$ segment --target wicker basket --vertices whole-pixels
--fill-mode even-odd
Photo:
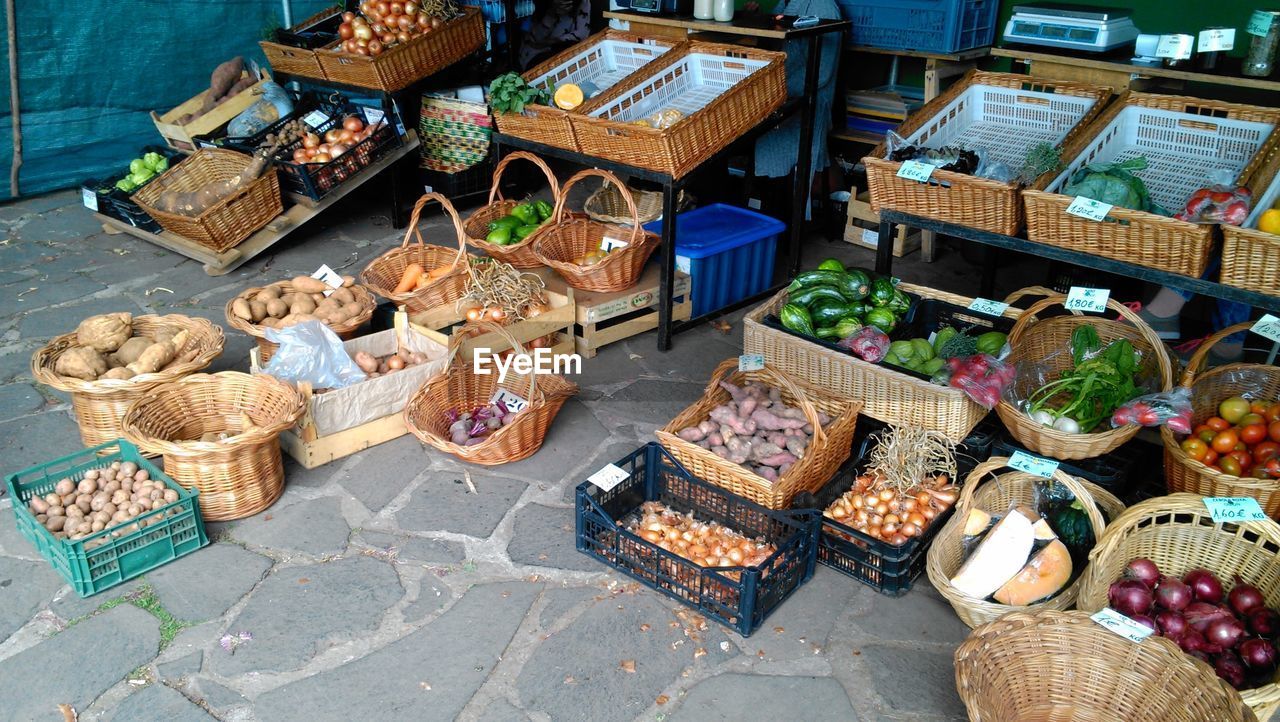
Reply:
[[[1280,367],[1272,365],[1235,363],[1202,371],[1209,349],[1223,338],[1248,329],[1252,322],[1245,322],[1221,330],[1205,341],[1190,359],[1182,375],[1181,386],[1190,388],[1194,419],[1203,419],[1216,414],[1220,402],[1229,396],[1244,395],[1259,400],[1280,398]],[[1233,476],[1211,468],[1191,458],[1180,448],[1179,441],[1167,426],[1162,426],[1160,431],[1164,447],[1165,477],[1169,493],[1188,492],[1209,497],[1254,497],[1265,513],[1272,518],[1280,518],[1280,482],[1274,479],[1261,479]]]
[[[1037,302],[1022,313],[1007,338],[1012,352],[1005,361],[1016,364],[1044,364],[1053,375],[1072,368],[1071,337],[1076,328],[1086,324],[1094,327],[1103,345],[1119,339],[1127,339],[1142,356],[1142,372],[1149,377],[1158,372],[1159,391],[1168,391],[1172,385],[1172,366],[1165,346],[1152,329],[1133,312],[1113,299],[1108,299],[1107,308],[1120,314],[1123,320],[1110,320],[1094,315],[1070,315],[1037,320],[1037,314],[1066,301],[1066,295],[1054,295]],[[1042,425],[1002,397],[996,408],[997,413],[1013,437],[1030,451],[1064,460],[1088,459],[1108,453],[1134,437],[1141,428],[1135,424],[1091,433],[1068,433]]]
[[[585,291],[606,292],[623,291],[635,285],[649,257],[660,243],[659,235],[643,230],[639,221],[638,213],[631,195],[614,175],[604,170],[586,169],[572,176],[563,186],[557,199],[552,221],[545,228],[534,234],[533,252],[538,261],[556,271],[572,287]],[[583,178],[597,176],[620,186],[633,220],[629,226],[602,223],[577,214],[568,213],[565,208],[570,188]],[[620,241],[625,237],[627,246],[613,250],[595,265],[581,266],[571,261],[590,251],[599,249],[606,238]]]
[[[390,47],[376,57],[350,54],[339,50],[340,40],[314,52],[326,79],[336,83],[388,92],[398,91],[459,61],[485,45],[485,31],[483,17],[478,7],[461,7],[463,15],[447,22],[436,30]]]
[[[278,42],[264,40],[259,42],[262,51],[272,69],[277,72],[300,77],[325,80],[326,76],[313,47],[297,47]],[[324,9],[290,28],[289,32],[294,33],[311,27],[344,11],[340,5]]]
[[[1171,722],[1256,722],[1257,718],[1237,693],[1203,662],[1183,653],[1173,642],[1155,636],[1136,644],[1102,627],[1083,612],[1046,610],[1033,613],[1015,612],[975,629],[955,652],[956,688],[972,722],[1011,722],[1017,720],[1067,722]]]
[[[962,442],[989,411],[968,398],[960,389],[939,385],[896,370],[891,366],[868,363],[850,353],[836,351],[765,324],[765,316],[776,316],[789,297],[785,288],[764,304],[750,311],[744,318],[744,352],[764,355],[767,364],[802,382],[827,390],[845,398],[862,400],[862,414],[893,425],[906,425],[938,431],[957,443]],[[927,298],[934,298],[967,308],[973,299],[903,282],[897,288]],[[1004,313],[1005,317],[1018,318],[1020,310],[1010,307]]]
[[[474,372],[472,359],[459,357],[459,351],[469,334],[457,334],[449,341],[450,363],[442,373],[431,378],[412,395],[404,408],[404,418],[409,431],[426,444],[466,461],[483,465],[498,465],[527,458],[538,451],[551,424],[566,400],[577,393],[578,386],[557,375],[508,371],[504,381],[499,383],[497,373],[479,375]],[[469,446],[454,444],[449,437],[449,413],[487,405],[501,388],[528,401],[528,406],[516,415],[516,420],[492,433],[480,443]],[[525,354],[525,349],[505,327],[486,321],[467,325],[471,331],[498,333],[504,337],[516,354]]]
[[[1147,157],[1148,169],[1134,173],[1143,179],[1153,200],[1171,212],[1179,212],[1192,192],[1204,185],[1210,172],[1225,170],[1238,176],[1238,183],[1245,184],[1266,160],[1276,141],[1275,127],[1280,121],[1280,110],[1185,97],[1130,92],[1123,95],[1063,150],[1066,169],[1055,180],[1024,192],[1029,240],[1195,277],[1205,272],[1213,245],[1213,225],[1188,222],[1140,211],[1114,207],[1100,223],[1065,213],[1073,198],[1060,193],[1068,178],[1085,164]]]
[[[969,511],[976,508],[998,515],[1007,514],[1012,505],[1033,503],[1035,483],[1043,480],[1037,475],[1012,470],[996,476],[995,471],[1007,468],[1008,457],[993,457],[974,468],[965,481],[953,515],[938,533],[927,552],[926,571],[931,582],[953,607],[961,620],[971,628],[990,622],[1009,612],[1025,612],[1045,609],[1064,610],[1074,606],[1083,575],[1079,576],[1057,594],[1048,599],[1021,606],[1005,605],[968,596],[955,588],[950,581],[966,561],[963,545],[964,527]],[[1123,503],[1104,489],[1087,481],[1070,476],[1057,469],[1052,479],[1068,488],[1082,504],[1093,528],[1095,539],[1100,539],[1107,526],[1099,509],[1113,520],[1124,511]],[[993,475],[993,482],[983,484],[983,480],[987,474]]]
[[[232,306],[238,300],[250,300],[267,287],[252,287],[229,299],[223,311],[228,325],[246,334],[255,338],[259,352],[259,362],[264,366],[274,354],[278,347],[277,343],[267,340],[265,327],[240,318],[233,313]],[[357,336],[360,328],[370,321],[376,306],[376,301],[370,292],[362,286],[354,285],[349,288],[362,310],[339,325],[326,324],[340,339],[348,340]],[[280,290],[281,294],[293,292],[293,285],[288,281],[282,281],[270,285]]]
[[[604,181],[598,189],[590,194],[584,204],[583,210],[587,217],[599,222],[618,225],[631,225],[634,221],[619,185]],[[643,190],[628,186],[625,188],[631,195],[636,207],[636,215],[642,225],[660,219],[662,215],[663,192]],[[682,190],[677,193],[675,205],[678,212],[691,205],[691,197]]]
[[[147,452],[164,455],[164,471],[183,487],[199,489],[204,521],[225,521],[251,516],[271,506],[284,491],[284,477],[278,434],[293,426],[305,411],[305,399],[294,387],[273,377],[229,371],[212,374],[198,374],[150,389],[128,409],[122,424],[125,438]],[[209,432],[235,434],[224,441],[199,441],[202,435]],[[246,416],[254,425],[246,430]]]
[[[736,357],[722,362],[713,373],[701,398],[683,411],[656,433],[657,440],[694,476],[770,509],[788,509],[795,494],[817,491],[830,480],[852,452],[852,440],[861,403],[840,398],[814,387],[800,384],[775,368],[766,367],[757,371],[742,372],[737,370],[739,361]],[[677,436],[678,431],[708,419],[711,410],[730,401],[730,393],[719,385],[721,381],[741,385],[750,381],[761,382],[779,390],[785,403],[800,408],[814,429],[814,434],[804,455],[775,481],[763,478],[746,467],[722,458],[708,450]],[[824,413],[832,419],[825,427],[818,423],[818,412]]]
[[[642,37],[631,33],[608,28],[589,37],[524,73],[523,78],[532,85],[548,90],[567,82],[577,84],[590,81],[601,92],[605,92],[661,56],[677,43],[672,39]],[[494,113],[494,120],[500,132],[554,147],[576,151],[580,151],[570,119],[571,114],[580,113],[584,106],[568,111],[550,105],[533,104],[525,106],[521,113]]]
[[[936,148],[946,145],[983,149],[1016,170],[1023,165],[1028,149],[1042,141],[1057,146],[1079,134],[1102,109],[1111,93],[1109,88],[1071,82],[1028,78],[1024,75],[986,72],[973,70],[908,118],[896,131],[909,144]],[[864,160],[873,210],[886,208],[1010,236],[1020,231],[1024,218],[1018,185],[951,171],[935,171],[927,183],[896,177],[902,162],[886,160],[886,146],[882,141]],[[1036,181],[1046,183],[1053,177],[1047,173]]]
[[[462,223],[453,205],[445,196],[433,192],[424,194],[416,203],[401,247],[389,251],[371,261],[361,273],[361,281],[376,294],[406,308],[412,314],[421,313],[456,303],[465,293],[470,259],[467,253]],[[418,226],[422,208],[431,201],[437,201],[452,219],[458,248],[455,252],[443,246],[425,244]],[[451,269],[422,289],[401,293],[394,292],[407,268],[412,263],[419,264],[428,271],[441,268]],[[417,244],[410,245],[410,236],[416,236]]]
[[[785,54],[729,45],[693,41],[669,51],[645,69],[643,79],[641,73],[587,102],[570,118],[581,153],[678,177],[684,175],[762,121],[786,100]],[[678,109],[684,117],[662,130],[634,123],[665,109]]]
[[[144,393],[160,384],[172,381],[207,367],[224,349],[224,336],[221,328],[202,318],[174,314],[165,316],[147,315],[133,317],[132,323],[135,334],[147,336],[163,330],[178,332],[185,329],[189,335],[186,343],[178,352],[178,362],[159,372],[137,375],[127,380],[107,379],[88,381],[59,375],[53,371],[57,359],[66,349],[79,345],[74,332],[57,336],[33,355],[31,362],[32,376],[39,382],[70,395],[74,414],[85,446],[95,446],[121,439],[121,420],[129,406]]]
[[[1090,556],[1090,563],[1081,581],[1077,605],[1081,611],[1093,613],[1108,605],[1108,587],[1120,576],[1125,565],[1134,557],[1146,557],[1156,563],[1162,573],[1180,577],[1192,568],[1205,568],[1225,576],[1237,574],[1262,592],[1268,607],[1280,608],[1280,560],[1276,550],[1280,548],[1280,527],[1275,522],[1215,523],[1199,495],[1173,494],[1138,503],[1113,520]],[[1260,719],[1266,719],[1280,708],[1280,684],[1275,683],[1242,691],[1241,696]]]
[[[1222,224],[1223,239],[1222,258],[1219,280],[1224,284],[1271,295],[1280,295],[1280,237],[1257,229],[1260,216],[1275,205],[1280,196],[1280,184],[1274,181],[1280,174],[1280,153],[1273,153],[1271,161],[1250,182],[1255,193],[1253,208],[1244,224],[1237,226]]]
[[[487,241],[486,236],[489,232],[488,224],[509,214],[512,208],[523,202],[504,198],[500,188],[501,178],[507,166],[514,160],[527,160],[537,166],[546,177],[553,198],[559,198],[560,186],[554,174],[544,161],[531,153],[516,151],[503,157],[495,168],[487,205],[481,207],[471,214],[463,225],[463,231],[472,246],[519,269],[539,268],[543,265],[535,256],[532,249],[534,238],[548,226],[543,227],[520,240],[504,246]]]

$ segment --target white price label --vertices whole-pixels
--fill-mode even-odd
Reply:
[[[1235,28],[1216,28],[1201,31],[1198,38],[1197,51],[1201,53],[1207,52],[1228,51],[1234,49]]]
[[[319,129],[322,125],[330,120],[330,116],[320,110],[313,110],[302,118],[302,122],[314,130]]]
[[[381,109],[371,108],[365,108],[364,112],[369,126],[375,126],[382,121],[386,114]]]
[[[342,276],[325,264],[316,271],[310,277],[321,281],[330,286],[332,290],[323,291],[323,295],[327,297],[333,293],[336,289],[341,288],[344,282]]]
[[[744,354],[739,356],[738,370],[743,372],[760,370],[764,368],[765,364],[765,360],[763,354]]]
[[[1273,23],[1274,15],[1266,10],[1255,10],[1249,20],[1246,30],[1248,34],[1256,36],[1266,36],[1270,31]]]
[[[1106,312],[1109,295],[1109,289],[1101,289],[1073,286],[1069,290],[1064,307],[1070,311],[1081,311],[1099,313]]]
[[[863,229],[861,232],[861,239],[864,244],[867,244],[873,247],[878,247],[879,239],[879,234],[878,230],[868,229]]]
[[[604,236],[601,242],[600,249],[607,252],[617,249],[625,248],[629,246],[629,243],[625,241],[607,236]]]
[[[1253,332],[1275,342],[1280,343],[1280,319],[1271,314],[1265,314],[1249,329]]]
[[[1138,623],[1132,619],[1108,607],[1105,607],[1090,617],[1092,620],[1116,634],[1134,642],[1140,642],[1152,634],[1154,630]]]
[[[626,471],[616,465],[611,463],[596,472],[588,477],[588,481],[604,491],[608,491],[630,478],[630,474]]]
[[[1081,196],[1076,196],[1066,209],[1066,213],[1089,220],[1100,222],[1104,220],[1114,206]]]
[[[1268,518],[1261,508],[1257,500],[1251,497],[1204,497],[1204,504],[1209,511],[1214,522],[1266,521]]]
[[[1160,35],[1155,54],[1156,57],[1166,58],[1178,60],[1191,58],[1195,37],[1184,34]]]
[[[528,406],[528,401],[521,397],[509,391],[499,388],[493,395],[489,401],[490,405],[500,402],[512,413],[518,413],[524,411]]]
[[[968,309],[983,314],[993,316],[1002,316],[1007,309],[1009,304],[1003,302],[982,298],[976,298],[969,304]]]
[[[94,212],[98,211],[97,195],[93,190],[86,188],[82,188],[82,201],[84,206]]]
[[[900,167],[895,176],[920,182],[927,182],[935,170],[935,166],[917,161],[908,160],[902,162]]]
[[[1059,462],[1034,456],[1022,451],[1015,451],[1009,459],[1008,467],[1045,478],[1051,478],[1059,466]]]
[[[762,204],[760,200],[755,198],[749,198],[747,203],[748,207],[753,210],[759,210],[762,208]]]

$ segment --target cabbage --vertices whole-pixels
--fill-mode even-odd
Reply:
[[[1064,187],[1062,193],[1069,196],[1081,196],[1117,207],[1156,213],[1167,216],[1171,214],[1152,202],[1144,183],[1132,172],[1147,168],[1146,157],[1137,157],[1118,163],[1094,163],[1086,165],[1072,175]]]

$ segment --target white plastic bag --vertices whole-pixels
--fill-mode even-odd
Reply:
[[[264,369],[264,373],[291,383],[308,382],[316,389],[338,389],[364,381],[366,377],[343,347],[343,343],[331,329],[319,321],[305,321],[280,329],[267,328],[265,332],[267,340],[280,344]]]

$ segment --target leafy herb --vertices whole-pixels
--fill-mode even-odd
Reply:
[[[1093,327],[1081,326],[1072,334],[1072,353],[1075,363],[1073,369],[1065,372],[1056,380],[1046,384],[1032,393],[1028,400],[1030,413],[1045,409],[1056,418],[1069,417],[1077,422],[1081,433],[1088,433],[1100,422],[1110,417],[1114,410],[1140,394],[1142,390],[1135,384],[1135,375],[1139,369],[1140,357],[1128,340],[1122,339],[1113,342],[1096,354],[1101,343]]]
[[[1061,166],[1061,155],[1059,149],[1049,142],[1040,142],[1030,147],[1027,152],[1018,179],[1022,184],[1030,184],[1041,175],[1045,173],[1058,170]]]
[[[526,106],[532,104],[544,104],[548,102],[550,97],[547,90],[535,87],[526,82],[519,74],[512,72],[498,77],[493,80],[489,89],[489,98],[491,106],[495,112],[516,114],[521,113]]]

